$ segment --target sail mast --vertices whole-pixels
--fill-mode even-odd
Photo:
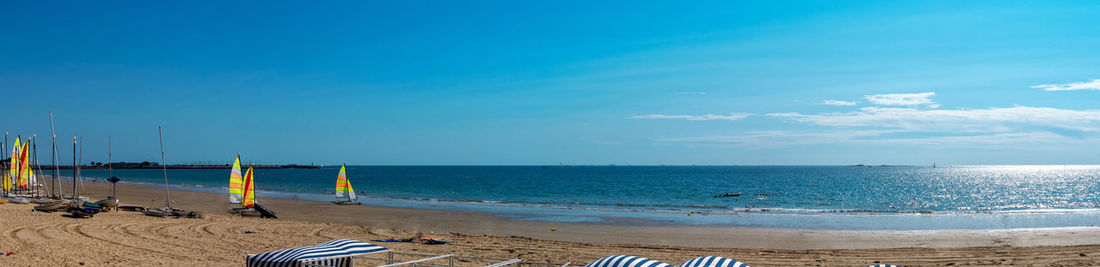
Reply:
[[[82,167],[83,163],[82,159],[83,151],[83,141],[81,137],[79,144],[79,159],[77,167],[77,175],[79,176],[77,182],[79,183],[81,191],[82,192],[86,191],[82,182]]]
[[[4,143],[0,145],[0,155],[4,155],[3,154],[7,145],[7,132],[4,132]],[[7,177],[7,170],[6,165],[1,162],[0,163],[0,171],[3,171],[2,177]],[[8,192],[7,186],[0,186],[5,196],[9,193]],[[10,184],[10,178],[9,176],[7,180],[2,181],[2,182]],[[1,159],[3,157],[1,156],[0,156]]]
[[[40,191],[38,187],[39,185],[37,175],[41,173],[40,166],[38,162],[37,151],[37,145],[36,147],[37,139],[37,133],[32,134],[32,154],[31,152],[32,157],[31,161],[33,166],[35,166],[31,169],[32,173],[30,178],[34,180],[30,181],[30,182],[34,187],[35,196],[38,197]],[[37,171],[37,174],[33,173]]]
[[[166,200],[167,206],[170,210],[171,208],[170,192],[168,185],[168,177],[166,169],[166,164],[165,160],[164,151],[163,139],[162,130],[161,126],[158,126],[158,137],[160,141],[160,146],[162,159],[162,163],[161,163],[164,177],[166,196]]]
[[[73,142],[73,168],[72,172],[73,182],[72,181],[73,189],[73,200],[75,201],[79,199],[79,195],[78,194],[76,181],[77,177],[77,163],[76,159],[77,155],[77,139],[75,136],[72,138]]]
[[[52,164],[55,168],[55,175],[53,176],[53,180],[54,186],[57,190],[56,197],[60,199],[63,198],[63,193],[60,187],[60,179],[59,181],[60,174],[60,170],[58,165],[59,161],[57,150],[56,139],[56,134],[54,130],[54,126],[52,114],[52,111],[48,111],[50,119],[51,131],[52,153]]]
[[[111,138],[112,137],[108,136],[108,163],[109,175],[108,179],[113,178],[113,174],[112,161]],[[116,195],[116,187],[115,189],[116,183],[112,182],[111,198],[117,198]]]

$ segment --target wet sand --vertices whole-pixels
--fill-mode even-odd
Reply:
[[[171,191],[175,207],[205,212],[203,219],[172,219],[147,217],[135,212],[109,212],[87,219],[65,218],[59,213],[30,212],[32,205],[0,204],[0,252],[19,252],[0,258],[0,265],[10,266],[77,265],[118,265],[241,266],[246,254],[318,243],[337,238],[347,238],[363,240],[421,235],[452,241],[452,245],[429,245],[409,243],[379,243],[396,251],[502,258],[519,258],[529,262],[572,262],[581,265],[604,256],[622,254],[644,256],[676,265],[696,256],[711,255],[733,258],[754,266],[800,265],[865,266],[879,262],[914,266],[975,265],[1100,265],[1100,244],[1100,227],[997,230],[875,231],[834,231],[726,227],[626,226],[600,224],[511,221],[487,213],[395,208],[368,205],[356,206],[339,206],[324,202],[259,197],[264,206],[279,212],[280,220],[231,216],[225,211],[231,207],[224,194],[189,191]],[[143,185],[119,184],[119,197],[125,205],[164,206],[164,190]],[[105,196],[109,184],[88,183],[87,190],[96,199]],[[487,263],[458,261],[458,265],[473,266]],[[361,266],[377,265],[381,262],[362,261]]]

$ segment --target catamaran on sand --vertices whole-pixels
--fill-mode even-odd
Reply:
[[[172,202],[169,187],[164,148],[163,136],[161,131],[161,127],[158,126],[158,138],[160,139],[162,172],[164,176],[166,199],[165,203],[167,207],[161,208],[152,208],[146,209],[142,208],[142,213],[147,216],[160,217],[187,218],[202,218],[201,214],[172,207]]]
[[[274,212],[267,209],[256,203],[255,198],[254,179],[253,168],[250,166],[242,179],[240,168],[240,156],[238,155],[231,170],[229,196],[230,194],[230,203],[235,204],[242,204],[242,207],[230,208],[230,213],[245,216],[254,216],[264,218],[277,218]]]

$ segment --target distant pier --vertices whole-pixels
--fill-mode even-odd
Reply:
[[[171,169],[228,169],[233,168],[231,164],[214,165],[204,164],[176,164],[174,165],[167,165],[162,168]],[[161,165],[152,162],[128,163],[112,163],[111,166],[114,169],[162,169]],[[242,165],[242,167],[252,167],[256,169],[317,169],[321,166],[311,165],[285,164],[287,165]],[[94,163],[81,166],[81,169],[107,169],[109,165]],[[71,165],[61,165],[57,168],[69,170],[74,167]],[[54,169],[54,166],[46,165],[39,167],[43,170]]]

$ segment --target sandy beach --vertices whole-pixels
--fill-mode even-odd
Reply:
[[[998,230],[887,231],[836,231],[748,228],[638,226],[596,224],[511,221],[483,213],[395,208],[368,205],[356,206],[338,206],[323,202],[259,197],[262,204],[277,211],[281,218],[277,220],[233,216],[224,211],[230,207],[222,194],[191,191],[171,191],[175,207],[204,212],[203,219],[171,219],[147,217],[135,212],[109,212],[87,219],[66,218],[59,213],[31,212],[32,204],[0,204],[0,252],[14,253],[0,258],[0,265],[13,266],[75,265],[112,266],[159,265],[194,266],[199,265],[240,266],[246,254],[297,246],[310,245],[338,238],[365,240],[420,235],[452,241],[451,245],[430,245],[407,243],[381,243],[394,251],[522,259],[528,262],[571,262],[581,265],[604,256],[622,254],[644,256],[676,265],[697,256],[714,255],[736,259],[754,266],[864,266],[880,262],[913,266],[974,265],[1100,265],[1100,232],[1098,227]],[[164,199],[164,189],[136,184],[119,184],[119,198],[127,205],[158,206]],[[89,183],[85,186],[94,199],[106,195],[108,184]],[[485,263],[458,261],[458,265],[475,266]],[[363,261],[366,266],[380,263]]]

